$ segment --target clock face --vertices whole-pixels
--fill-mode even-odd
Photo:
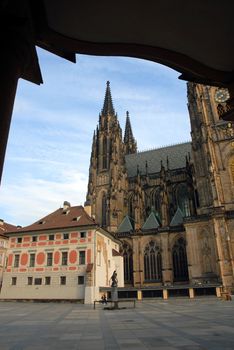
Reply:
[[[215,94],[215,101],[219,103],[223,103],[227,101],[228,100],[230,96],[228,90],[223,88],[221,88],[217,90]]]

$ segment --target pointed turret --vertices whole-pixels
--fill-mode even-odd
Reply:
[[[102,110],[102,114],[105,115],[114,115],[115,113],[115,111],[113,105],[111,94],[110,86],[110,82],[108,80],[107,82],[106,91],[105,95],[104,102]]]
[[[129,112],[127,110],[126,115],[126,121],[125,130],[124,139],[124,143],[126,147],[126,154],[136,153],[137,149],[136,141],[135,140],[133,136],[130,120],[129,116]]]

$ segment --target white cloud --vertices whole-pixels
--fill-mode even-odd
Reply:
[[[59,180],[53,181],[43,179],[35,177],[26,177],[9,185],[1,190],[1,204],[8,216],[8,222],[18,225],[22,225],[23,226],[28,225],[47,215],[63,205],[63,201],[67,200],[73,205],[82,205],[86,194],[87,186],[87,179],[85,174],[79,173],[74,169],[73,173],[70,169],[69,171],[64,171]]]
[[[45,82],[41,87],[20,80],[13,115],[1,188],[0,216],[8,222],[22,225],[29,224],[59,207],[65,199],[74,204],[79,204],[84,202],[87,187],[89,162],[93,132],[98,122],[98,115],[102,108],[106,85],[106,81],[110,79],[113,102],[121,125],[124,130],[126,109],[130,111],[133,133],[137,140],[139,150],[150,149],[160,146],[187,140],[189,136],[189,122],[186,104],[185,83],[177,80],[178,73],[164,67],[148,61],[125,58],[109,57],[95,57],[79,55],[76,65],[39,50],[42,74]]]

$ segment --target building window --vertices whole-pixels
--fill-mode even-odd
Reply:
[[[155,208],[154,209],[158,217],[161,218],[161,202],[160,187],[157,187],[151,194],[151,208]]]
[[[62,252],[62,265],[67,265],[67,263],[68,253],[66,252]]]
[[[111,263],[109,259],[108,261],[108,268],[112,267],[111,266]]]
[[[17,277],[12,277],[11,281],[11,285],[16,285],[17,283]]]
[[[105,136],[103,139],[103,169],[107,169],[107,139]]]
[[[191,215],[190,209],[190,205],[188,189],[186,185],[184,184],[180,184],[177,189],[177,201],[178,205],[180,208],[185,217],[187,217]]]
[[[66,276],[60,276],[60,284],[62,285],[66,285]]]
[[[79,251],[79,263],[80,265],[84,265],[85,263],[85,251]]]
[[[84,231],[80,232],[80,238],[86,238],[86,233],[87,232]]]
[[[37,242],[37,236],[32,236],[32,242]]]
[[[162,280],[162,261],[160,249],[154,241],[150,241],[146,246],[144,252],[144,273],[145,279],[146,281],[159,282]]]
[[[188,279],[188,267],[186,249],[186,243],[185,239],[181,237],[177,241],[174,245],[172,251],[173,267],[174,281],[187,281]]]
[[[35,254],[34,253],[30,254],[29,268],[30,267],[34,267],[35,265]]]
[[[107,201],[105,193],[102,198],[102,224],[101,222],[102,226],[106,226],[107,224]]]
[[[69,239],[69,233],[64,233],[63,236],[64,241],[65,240]]]
[[[124,242],[122,247],[123,251],[122,250],[123,255],[124,265],[124,282],[129,284],[133,282],[133,258],[132,249],[129,245],[128,243]]]
[[[84,283],[84,276],[78,276],[78,285],[83,285]]]
[[[19,261],[20,255],[19,254],[15,254],[14,263],[14,267],[19,267]]]
[[[50,252],[48,253],[47,254],[47,266],[52,266],[53,262],[53,254],[54,253]]]
[[[18,237],[17,239],[17,243],[22,243],[22,237]]]
[[[130,218],[132,225],[134,225],[135,216],[134,201],[134,196],[135,195],[131,194],[128,199],[128,214]]]
[[[35,278],[34,280],[34,284],[37,285],[41,285],[42,283],[42,278]]]
[[[54,235],[52,234],[50,235],[49,236],[49,241],[53,241],[54,239]]]
[[[97,265],[100,266],[101,266],[101,252],[99,249],[97,252]]]
[[[50,276],[46,276],[45,279],[45,285],[50,285],[51,283],[51,277]]]
[[[28,277],[28,285],[32,285],[33,283],[33,277]]]

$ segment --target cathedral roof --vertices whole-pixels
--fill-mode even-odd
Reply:
[[[132,154],[129,154],[125,156],[127,172],[129,177],[133,177],[137,175],[137,167],[141,174],[146,174],[146,161],[148,168],[148,173],[150,174],[160,172],[161,168],[161,165],[167,166],[167,162],[170,170],[184,168],[186,164],[186,157],[191,151],[191,142],[183,143],[151,150]]]

